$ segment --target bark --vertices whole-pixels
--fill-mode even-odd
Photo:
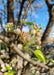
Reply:
[[[18,21],[19,24],[20,20],[20,19],[22,12],[25,1],[26,0],[22,0],[22,1],[19,14]]]
[[[20,21],[20,18],[22,14],[23,7],[26,0],[22,0],[22,1],[19,14],[18,19],[17,26],[19,29],[21,25]]]
[[[47,26],[43,34],[42,38],[41,39],[42,45],[43,47],[46,42],[50,32],[51,32],[53,24],[54,24],[54,9],[53,8],[54,4],[50,4],[49,0],[45,0],[46,3],[48,7],[49,17],[49,21]]]
[[[11,22],[14,24],[14,11],[13,0],[7,0],[7,21],[8,23]],[[14,55],[12,54],[13,52],[8,45],[9,51],[10,60],[13,58],[10,58]],[[8,38],[9,38],[13,35],[11,34],[9,34],[7,33]],[[9,35],[10,35],[10,36],[9,37]],[[11,42],[10,41],[10,43],[11,43]]]
[[[13,4],[13,0],[7,0],[7,22],[14,22],[14,9]]]
[[[34,1],[30,0],[32,1],[29,1],[29,2],[26,9],[22,19],[26,20],[25,19],[27,18],[27,14],[30,6],[31,6]],[[21,31],[24,25],[23,23],[21,26]]]

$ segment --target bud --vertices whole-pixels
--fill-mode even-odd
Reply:
[[[40,32],[35,33],[39,36],[40,34]]]
[[[37,41],[40,41],[42,39],[39,37],[38,36]]]
[[[42,25],[41,23],[40,26]]]
[[[3,64],[1,64],[1,69],[2,67],[1,71],[4,72],[6,71],[5,65]]]
[[[41,45],[41,41],[37,41],[37,45]]]
[[[43,29],[41,26],[40,29]]]
[[[36,30],[33,28],[30,29],[31,34],[35,35],[36,34]]]
[[[35,25],[38,26],[38,24]]]
[[[22,44],[18,44],[18,48],[19,50],[23,50],[23,45]]]
[[[22,31],[18,28],[14,30],[15,33],[19,35],[21,32]]]
[[[34,25],[35,23],[36,22],[31,23]]]

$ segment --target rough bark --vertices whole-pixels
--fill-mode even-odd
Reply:
[[[14,24],[14,9],[13,0],[7,0],[7,23],[11,23],[10,22]],[[9,54],[10,58],[11,61],[12,58],[11,57],[13,56],[12,53],[13,52],[8,45],[9,51],[10,56]],[[11,35],[12,37],[12,34],[10,34],[10,37],[8,33],[7,33],[8,38],[10,38]]]
[[[50,4],[50,1],[49,0],[45,0],[46,3],[48,8],[49,16],[49,21],[47,26],[45,30],[41,39],[42,43],[42,45],[43,47],[46,42],[47,40],[47,36],[48,37],[50,32],[51,32],[54,21],[54,9],[53,8],[54,4]]]
[[[13,0],[7,0],[7,22],[14,22],[14,9],[13,4]]]

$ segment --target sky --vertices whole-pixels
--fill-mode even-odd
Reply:
[[[39,24],[37,25],[42,24],[43,29],[45,29],[48,23],[49,19],[48,9],[46,3],[45,4],[44,0],[40,1],[42,2],[34,2],[33,5],[30,6],[32,7],[30,8],[28,12],[27,20],[25,21],[30,22],[36,21],[35,22],[35,24]],[[24,27],[23,26],[23,30],[27,32],[29,31],[29,30],[28,26]],[[34,12],[33,6],[37,6],[40,7],[41,5],[41,10],[40,8],[36,9],[36,7]],[[54,36],[53,30],[52,32],[51,30],[50,36],[54,38],[54,37],[53,34]],[[0,8],[4,9],[2,4],[0,7]],[[31,9],[32,8],[32,9],[33,10],[31,14]],[[5,0],[5,2],[6,4],[7,0]],[[13,5],[16,6],[16,3]],[[54,26],[52,27],[53,29],[52,30],[54,29]],[[50,2],[53,4],[54,2]],[[22,14],[24,13],[23,11]],[[13,12],[15,13],[15,11]],[[19,6],[20,6],[20,5],[19,4]],[[19,10],[18,9],[18,11],[19,11]],[[15,15],[15,16],[16,16],[17,15]],[[6,20],[5,19],[5,21],[6,21]],[[4,21],[3,22],[4,24]],[[41,30],[41,32],[42,32],[42,31]],[[4,4],[4,5],[5,5],[5,4]]]

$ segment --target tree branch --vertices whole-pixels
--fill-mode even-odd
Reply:
[[[0,25],[2,28],[5,34],[6,31],[2,24],[2,21],[0,16]]]
[[[0,40],[4,41],[7,45],[8,43],[9,45],[10,39],[0,34]]]
[[[45,0],[46,3],[48,7],[51,5],[50,1],[49,0]]]
[[[15,51],[16,51],[17,54],[27,61],[35,66],[38,65],[41,67],[46,69],[49,70],[49,67],[48,67],[42,63],[39,63],[34,61],[29,58],[26,57],[17,47],[14,43],[10,43],[10,39],[4,36],[0,35],[0,39],[3,41],[11,48]]]
[[[31,5],[34,1],[34,0],[33,1],[31,0],[28,5],[25,11],[25,14],[23,15],[23,19],[26,19],[28,10]]]
[[[22,13],[24,2],[25,4],[25,0],[22,0],[22,1],[19,14],[18,18],[18,22],[17,25],[20,21],[20,18]]]
[[[29,2],[25,11],[23,12],[25,12],[23,16],[24,21],[27,17],[27,15],[29,8],[35,0],[31,1],[33,0],[29,1]],[[22,29],[22,28],[24,25],[23,23],[21,26],[21,31]]]

